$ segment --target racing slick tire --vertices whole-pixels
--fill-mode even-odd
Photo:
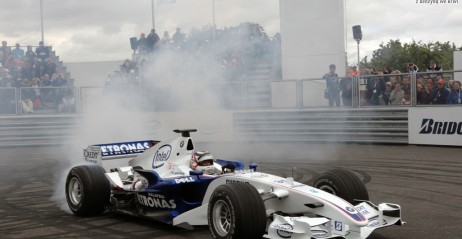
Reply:
[[[93,216],[102,213],[105,209],[105,205],[109,203],[110,195],[110,185],[105,175],[105,171],[100,165],[80,165],[82,166],[77,166],[71,169],[66,178],[66,200],[69,207],[74,214],[78,216]]]
[[[345,200],[354,205],[358,204],[361,200],[368,201],[369,199],[367,188],[357,175],[352,170],[338,168],[324,172],[314,178],[313,186],[317,188],[335,195]]]
[[[213,238],[224,239],[262,238],[266,229],[266,210],[262,199],[257,190],[252,185],[244,183],[231,183],[222,185],[216,188],[212,194],[209,202],[207,215],[209,228]]]

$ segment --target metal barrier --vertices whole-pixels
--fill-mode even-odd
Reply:
[[[79,101],[78,95],[74,87],[63,88],[61,87],[22,87],[20,88],[0,88],[0,115],[15,115],[32,114],[36,115],[61,113],[72,114],[78,113],[77,108]]]
[[[404,107],[398,108],[389,108],[374,109],[370,108],[339,109],[333,110],[324,108],[320,109],[287,110],[249,111],[235,112],[233,115],[233,128],[236,139],[242,140],[264,142],[334,142],[381,143],[404,144],[408,144],[408,109]]]
[[[75,87],[19,87],[18,110],[18,114],[44,114],[69,113],[73,114],[77,113],[78,98]]]
[[[207,82],[200,82],[187,85],[181,82],[165,84],[95,87],[65,88],[45,87],[0,88],[0,115],[18,115],[31,113],[36,114],[65,113],[78,113],[85,112],[90,107],[104,107],[110,104],[116,104],[120,106],[143,111],[173,111],[187,109],[307,109],[319,107],[328,107],[328,99],[323,98],[326,87],[326,80],[317,78],[313,79],[283,80],[271,81],[267,80],[211,83]],[[403,74],[369,75],[358,77],[337,77],[340,89],[338,93],[342,107],[349,108],[371,108],[431,106],[443,106],[433,96],[436,82],[440,79],[444,80],[446,87],[448,82],[462,78],[461,70],[454,71],[407,73]],[[400,95],[398,99],[390,100],[392,96],[391,88],[400,81],[405,93]],[[380,89],[375,93],[378,84]],[[425,98],[425,91],[429,98]]]
[[[18,111],[17,90],[18,89],[9,87],[7,88],[0,88],[0,115],[17,115]]]

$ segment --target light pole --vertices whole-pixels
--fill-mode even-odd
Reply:
[[[358,67],[358,72],[359,72],[360,54],[359,46],[360,42],[362,39],[362,33],[360,24],[352,27],[353,31],[353,37],[357,42],[357,50],[358,64],[357,69]]]
[[[362,33],[360,24],[352,27],[353,33],[353,37],[357,42],[357,58],[358,62],[357,65],[358,77],[357,75],[354,79],[352,90],[353,88],[353,96],[356,95],[358,96],[354,98],[356,102],[352,105],[361,107],[361,99],[360,80],[360,53],[359,46],[360,42],[362,39]]]
[[[152,28],[155,29],[155,9],[154,4],[155,6],[154,0],[151,0],[152,14]]]
[[[216,35],[216,29],[215,14],[215,0],[212,0],[212,21],[213,33],[213,37],[215,41]]]
[[[45,45],[44,38],[44,31],[43,16],[43,0],[40,0],[40,8],[41,24],[41,40]]]

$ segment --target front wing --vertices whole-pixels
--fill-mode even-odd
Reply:
[[[274,219],[268,228],[268,233],[263,237],[268,238],[283,238],[300,239],[323,238],[333,238],[362,239],[366,238],[376,229],[394,225],[401,225],[405,223],[401,220],[401,209],[399,205],[387,203],[382,203],[377,206],[367,201],[368,202],[363,202],[356,206],[356,209],[360,211],[368,220],[368,225],[364,227],[352,227],[339,221],[333,221],[327,218],[312,218],[305,216],[297,217],[293,217],[274,215]]]

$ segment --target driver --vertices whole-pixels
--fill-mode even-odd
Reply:
[[[212,154],[211,154],[207,151],[198,151],[192,154],[191,163],[190,165],[193,170],[197,171],[201,171],[205,174],[214,174],[215,172],[214,162],[214,158]]]

